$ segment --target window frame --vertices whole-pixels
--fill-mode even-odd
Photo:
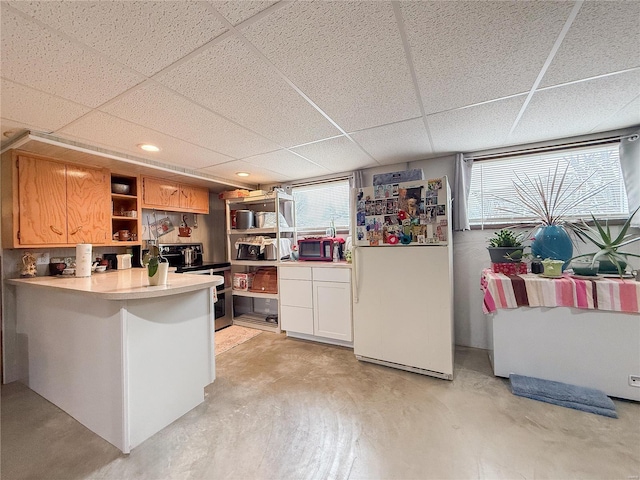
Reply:
[[[567,146],[556,146],[544,148],[537,151],[521,151],[502,154],[473,157],[474,165],[484,162],[507,162],[517,159],[523,160],[528,158],[546,156],[544,160],[549,161],[549,157],[558,157],[559,164],[558,175],[561,176],[564,171],[564,165],[562,165],[562,155],[574,153],[574,155],[589,153],[606,148],[615,153],[619,167],[618,149],[621,141],[617,139],[585,145]],[[474,230],[488,228],[502,228],[506,227],[523,228],[529,228],[541,224],[538,220],[532,217],[517,217],[512,213],[505,212],[505,217],[493,220],[485,214],[487,207],[486,200],[482,199],[481,204],[482,213],[479,218],[469,218],[470,229]],[[619,188],[623,191],[619,197],[621,206],[627,208],[627,212],[605,213],[595,213],[597,218],[606,219],[610,225],[623,224],[629,214],[626,190],[623,177],[623,173],[620,169],[615,188]],[[590,220],[590,211],[576,215],[566,215],[565,218],[570,221],[574,221],[578,219]],[[486,194],[486,181],[480,180],[481,184],[480,193],[481,198]],[[488,193],[492,195],[504,198],[505,194]],[[470,186],[470,204],[471,196],[479,189],[471,190]],[[550,164],[549,169],[553,174],[553,168]],[[530,178],[536,178],[537,174],[533,174]],[[472,176],[475,171],[472,167]]]
[[[331,185],[341,184],[345,184],[347,188],[348,225],[335,225],[336,234],[343,234],[347,235],[351,233],[352,217],[352,176],[348,177],[343,177],[328,179],[320,181],[296,184],[291,186],[291,194],[294,199],[294,204],[296,219],[296,231],[298,235],[305,236],[321,234],[324,235],[327,229],[330,225],[321,226],[305,227],[300,226],[298,210],[298,203],[295,199],[295,191],[298,189],[318,190]]]

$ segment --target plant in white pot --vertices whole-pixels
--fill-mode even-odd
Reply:
[[[619,251],[619,248],[623,247],[640,240],[640,234],[629,234],[628,231],[630,227],[632,218],[640,210],[639,206],[629,217],[622,226],[618,236],[613,236],[607,221],[603,224],[598,221],[593,214],[591,216],[594,226],[590,226],[583,220],[578,224],[574,226],[574,230],[579,237],[590,241],[599,249],[597,252],[580,255],[572,258],[572,260],[587,257],[591,259],[592,266],[597,260],[599,263],[599,273],[618,273],[620,277],[625,273],[627,265],[628,257],[635,257],[640,258],[640,255],[626,252]]]
[[[149,250],[149,260],[147,266],[148,277],[149,285],[153,286],[160,285],[164,285],[167,283],[169,262],[159,254],[159,248],[155,245],[150,245]]]
[[[566,229],[574,230],[575,223],[566,218],[574,213],[576,207],[603,190],[611,183],[609,182],[592,189],[586,193],[582,193],[583,188],[595,173],[591,174],[584,179],[568,178],[569,164],[563,172],[559,172],[559,164],[556,164],[555,170],[544,177],[540,175],[532,178],[525,174],[516,176],[518,180],[513,183],[516,194],[515,198],[500,198],[511,206],[500,208],[504,211],[520,215],[524,213],[531,216],[540,223],[534,232],[531,239],[531,253],[534,258],[564,260],[562,271],[566,268],[573,254],[573,242]]]

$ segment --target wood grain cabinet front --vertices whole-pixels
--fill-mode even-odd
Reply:
[[[13,247],[20,247],[65,245],[82,243],[105,244],[109,239],[109,174],[107,170],[82,167],[63,163],[36,156],[17,154],[15,160],[14,202],[13,227]]]
[[[142,207],[145,208],[155,209],[159,208],[172,211],[209,214],[209,192],[207,188],[199,187],[153,177],[143,177],[143,184]]]

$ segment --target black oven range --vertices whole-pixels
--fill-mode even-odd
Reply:
[[[158,244],[160,255],[168,260],[170,267],[176,267],[176,273],[208,275],[219,275],[224,277],[224,284],[217,286],[216,289],[218,300],[214,305],[215,313],[215,330],[219,330],[232,324],[232,289],[231,268],[229,262],[210,262],[203,259],[203,243],[181,243],[179,244]]]

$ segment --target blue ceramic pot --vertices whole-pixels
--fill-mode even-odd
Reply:
[[[573,256],[573,246],[571,240],[564,227],[556,225],[540,226],[533,234],[531,246],[531,251],[534,257],[539,257],[544,260],[545,259],[563,260],[565,262],[562,268],[563,272],[568,265],[568,260]]]

